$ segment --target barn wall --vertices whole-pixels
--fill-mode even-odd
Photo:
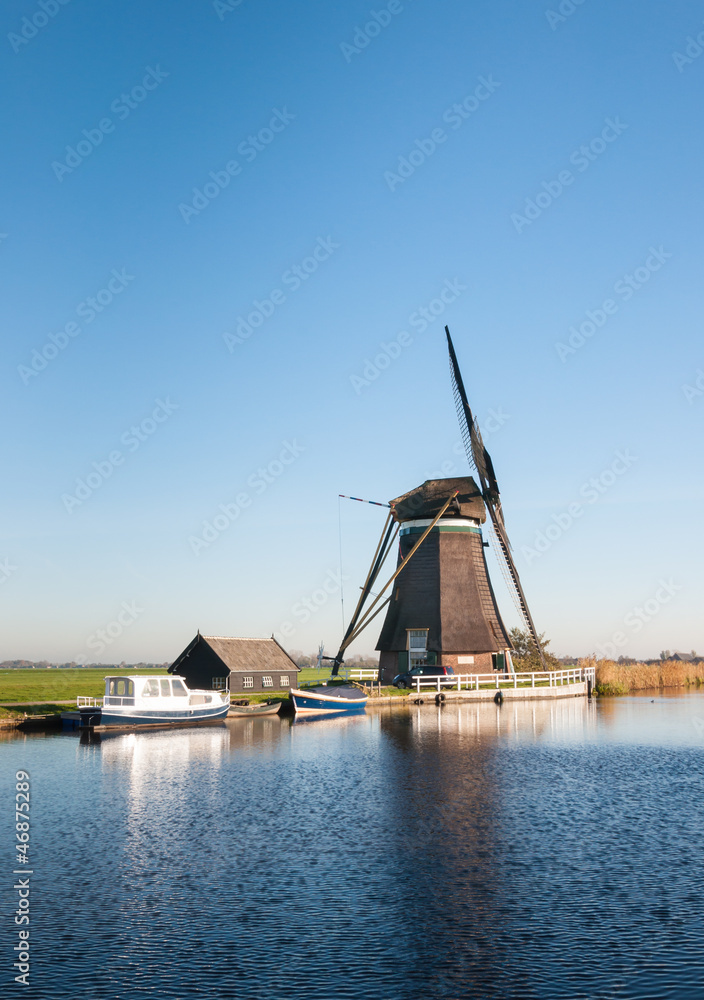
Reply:
[[[211,690],[213,685],[212,681],[214,677],[227,677],[229,672],[227,667],[202,639],[194,647],[189,654],[178,666],[176,672],[185,678],[188,688],[192,688]]]
[[[279,671],[247,671],[230,673],[230,692],[248,694],[274,691],[287,690],[297,686],[298,670],[292,665],[291,670],[286,673]],[[274,687],[264,687],[262,681],[265,676],[272,677]],[[253,687],[244,687],[244,677],[251,677],[253,681]],[[282,681],[282,677],[288,677],[288,684],[284,685]]]

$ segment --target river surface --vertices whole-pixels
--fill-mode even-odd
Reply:
[[[104,736],[89,743],[74,734],[2,735],[3,818],[0,851],[3,869],[2,987],[5,996],[167,1000],[222,997],[298,1000],[489,998],[617,1000],[636,998],[702,999],[704,989],[704,695],[653,695],[638,697],[495,705],[453,705],[371,710],[364,716],[338,720],[237,719],[211,727]],[[30,884],[30,989],[12,982],[17,899],[14,842],[14,774],[21,768],[31,777]]]

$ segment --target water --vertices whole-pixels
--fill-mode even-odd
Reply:
[[[5,736],[1,745],[4,803],[12,804],[16,768],[31,774],[31,997],[89,998],[273,998],[407,1000],[419,998],[701,999],[704,994],[704,866],[704,695],[691,695],[527,704],[419,706],[406,710],[376,708],[357,718],[292,723],[278,718],[238,719],[214,728],[113,735],[85,744],[74,734]],[[5,914],[16,908],[13,816],[6,808],[1,847]],[[2,983],[11,983],[15,926],[3,917]]]

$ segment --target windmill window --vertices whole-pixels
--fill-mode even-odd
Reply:
[[[226,684],[227,678],[223,676],[219,676],[214,678],[213,676],[211,686],[213,690],[226,690]]]
[[[252,676],[244,676],[243,679],[243,688],[253,688],[254,681]]]
[[[429,629],[409,629],[407,632],[407,637],[409,660],[409,669],[412,670],[417,667],[425,665],[428,661],[427,656],[427,646]]]
[[[273,688],[273,676],[262,676],[262,687],[264,688],[268,687]]]
[[[429,629],[408,629],[408,649],[414,651],[425,651],[427,648],[428,635]]]

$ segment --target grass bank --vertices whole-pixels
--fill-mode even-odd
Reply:
[[[681,688],[696,687],[704,684],[704,664],[692,664],[684,662],[668,660],[653,664],[639,663],[625,664],[603,659],[588,658],[580,661],[580,666],[596,668],[596,692],[600,695],[625,695],[635,691],[660,688]]]
[[[106,674],[117,675],[121,673],[158,674],[166,671],[144,669],[140,670],[127,669],[123,671],[114,668],[109,669],[104,668],[30,669],[26,670],[16,669],[0,670],[0,703],[15,702],[48,702],[74,701],[78,695],[101,697],[104,693],[104,678]]]

